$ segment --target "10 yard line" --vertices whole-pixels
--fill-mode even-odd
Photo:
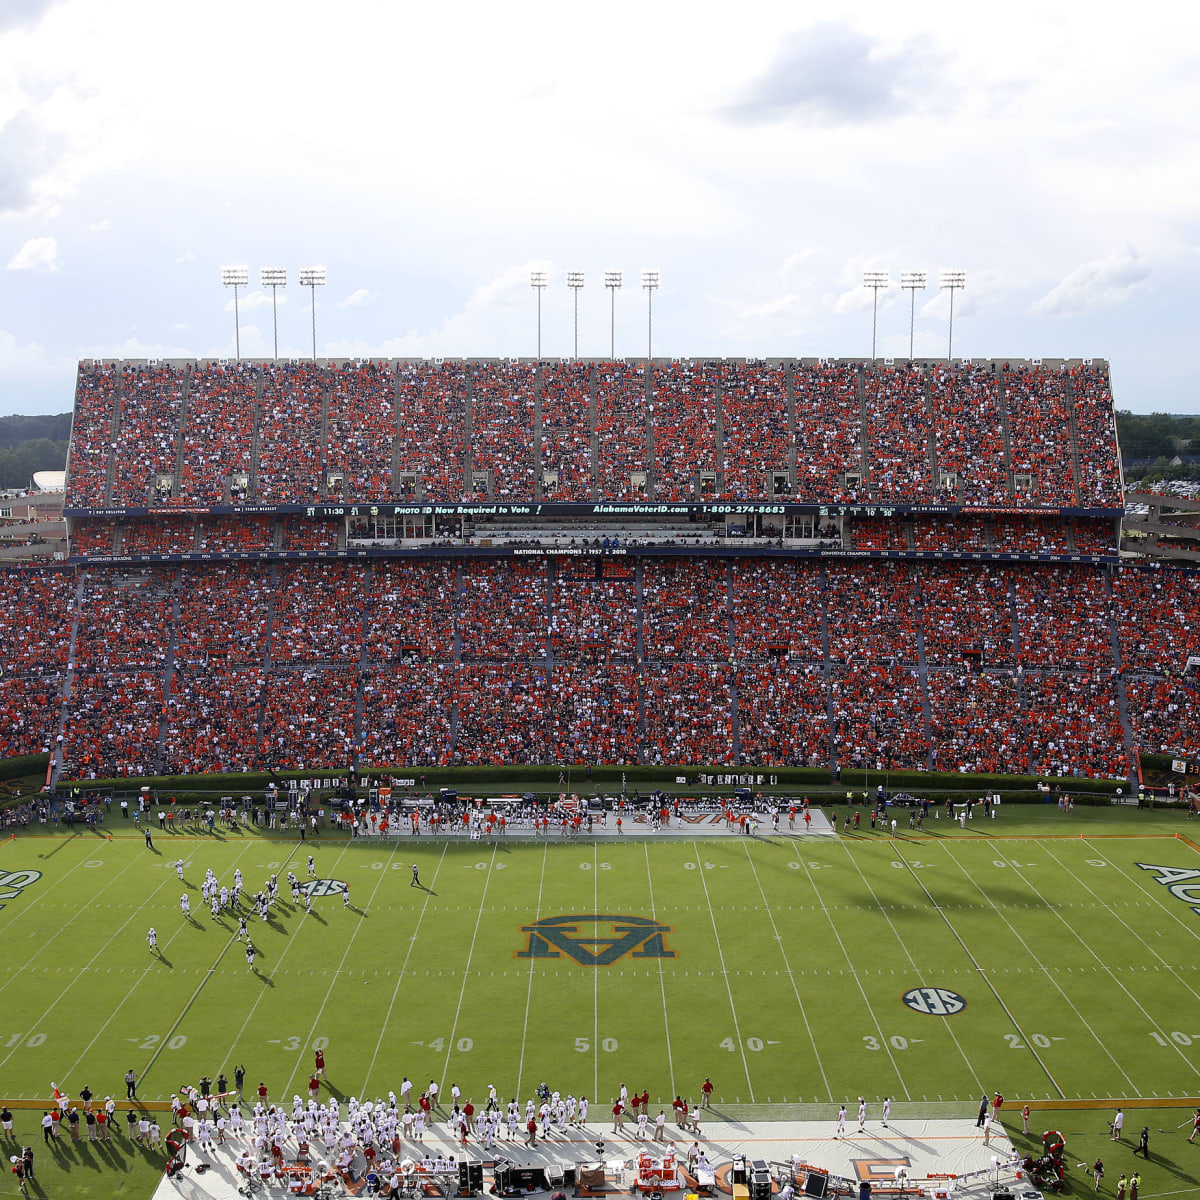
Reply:
[[[715,917],[712,908],[704,872],[704,865],[700,857],[698,844],[694,840],[693,845],[695,850],[697,869],[705,894],[706,902],[712,922],[718,955],[721,967],[721,974],[724,980],[731,1009],[731,1014],[750,1093],[750,1102],[755,1103],[754,1089],[749,1070],[745,1047],[741,1034],[728,973],[726,967]]]
[[[425,890],[424,902],[412,933],[404,959],[400,969],[386,1015],[381,1025],[379,1037],[364,1079],[362,1091],[366,1095],[369,1080],[374,1069],[383,1040],[390,1024],[390,1020],[403,978],[432,895],[432,889],[436,887],[449,845],[449,839],[443,843],[443,850],[437,866],[434,871],[430,888]]]

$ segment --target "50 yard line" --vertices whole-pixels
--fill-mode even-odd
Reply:
[[[671,1046],[670,1027],[665,985],[665,974],[661,959],[657,959],[662,997],[665,1038],[669,1074],[671,1082],[670,1091],[671,1095],[677,1095]],[[651,868],[649,852],[649,841],[644,839],[643,844],[645,855],[650,899],[651,915],[653,919],[657,920],[657,914],[654,900],[653,879]]]
[[[529,1018],[536,960],[531,957],[530,962],[524,1020],[522,1030],[521,1047],[516,1085],[516,1095],[520,1097],[525,1055],[529,1030]],[[540,918],[544,887],[545,873],[549,842],[543,844],[543,858],[535,916],[535,920]]]

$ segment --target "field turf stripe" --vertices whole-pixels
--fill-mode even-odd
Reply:
[[[521,1046],[515,1088],[517,1097],[522,1094],[521,1084],[523,1076],[529,1033],[529,1019],[534,985],[536,960],[530,957],[529,966],[524,1017],[522,1028]],[[541,918],[544,890],[547,857],[549,852],[549,842],[543,843],[543,852],[535,914],[535,921]]]
[[[669,1095],[677,1095],[674,1063],[671,1044],[670,1025],[666,992],[665,975],[661,958],[657,962],[663,1011],[665,1044],[670,1080]],[[645,858],[650,901],[651,918],[658,920],[654,897],[653,878],[649,852],[650,843],[648,839],[643,841],[643,849]]]

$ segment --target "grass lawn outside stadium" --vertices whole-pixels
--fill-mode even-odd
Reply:
[[[1126,1134],[1152,1123],[1154,1160],[1143,1172],[1143,1195],[1200,1195],[1200,1149],[1174,1130],[1200,1092],[1200,893],[1200,852],[1181,811],[1005,805],[994,822],[928,820],[924,834],[814,836],[787,832],[753,837],[683,835],[536,841],[512,836],[494,843],[406,837],[377,842],[327,832],[307,843],[257,832],[156,835],[153,852],[130,823],[111,819],[103,832],[21,833],[0,847],[7,884],[0,911],[0,1091],[16,1108],[16,1138],[39,1149],[37,1195],[149,1195],[161,1175],[162,1156],[120,1142],[48,1151],[37,1132],[52,1079],[74,1098],[82,1088],[123,1099],[125,1070],[138,1071],[140,1099],[164,1101],[183,1084],[246,1064],[247,1090],[264,1080],[274,1101],[305,1093],[316,1047],[325,1049],[327,1089],[343,1097],[387,1095],[407,1075],[420,1091],[432,1077],[481,1103],[490,1084],[523,1102],[539,1084],[590,1098],[598,1125],[621,1084],[649,1091],[654,1112],[678,1095],[695,1100],[707,1074],[721,1120],[833,1120],[838,1104],[892,1097],[894,1117],[974,1117],[981,1093],[1004,1092],[1007,1130],[1021,1149],[1019,1105],[1035,1102],[1034,1129],[1063,1128],[1072,1164],[1111,1152],[1103,1130],[1115,1104],[1127,1106]],[[251,971],[231,917],[213,921],[198,894],[206,867],[228,884],[239,867],[251,893],[278,871],[282,887],[269,921],[249,921],[258,956]],[[320,881],[310,915],[290,903],[286,870],[306,879],[310,851]],[[175,859],[183,858],[193,919],[182,916]],[[160,955],[147,948],[148,927],[156,927]],[[424,887],[410,886],[415,861]]]

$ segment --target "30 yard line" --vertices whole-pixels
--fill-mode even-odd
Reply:
[[[887,911],[886,906],[880,903],[877,893],[862,869],[857,859],[845,842],[840,842],[847,857],[854,866],[864,884],[868,889],[877,906],[879,913],[883,916],[896,939],[897,943],[908,960],[915,974],[920,978],[921,974],[905,940],[900,934]],[[942,1028],[948,1033],[974,1082],[977,1089],[983,1090],[982,1083],[971,1061],[962,1046],[954,1030],[952,1023],[943,1020]],[[908,867],[910,873],[920,886],[920,882],[912,868]],[[960,945],[965,946],[959,938]]]
[[[772,911],[748,844],[743,841],[743,846],[750,869],[763,901],[763,906],[773,931],[797,1005],[816,1059],[829,1100],[833,1103],[833,1096],[818,1047],[785,949],[782,936],[775,921]]]
[[[455,1042],[458,1023],[470,973],[470,966],[481,922],[486,906],[486,896],[495,867],[495,862],[498,846],[493,845],[491,858],[485,880],[483,892],[478,903],[477,917],[471,943],[468,949],[463,975],[463,980],[451,1028],[451,1034],[447,1041],[446,1056],[441,1075],[443,1080],[447,1077],[450,1058]]]
[[[939,843],[938,848],[945,852],[967,881],[976,889],[1024,948],[1031,962],[1037,965],[1044,977],[1060,994],[1077,1017],[1082,1027],[1086,1029],[1128,1085],[1131,1096],[1141,1098],[1141,1093],[1137,1091],[1131,1079],[1104,1042],[1090,1025],[1065,991],[1055,979],[1049,968],[1044,965],[1002,910],[987,894],[975,878],[968,873],[955,854],[951,852],[947,843]]]
[[[526,1001],[515,1095],[521,1096],[521,1083],[529,1031],[529,1020],[536,962],[536,958],[530,958]],[[545,874],[549,842],[543,844],[543,859],[539,881],[538,897],[535,912],[535,920],[540,918],[544,886]]]
[[[906,1099],[912,1099],[911,1094],[900,1070],[888,1039],[884,1034],[876,1013],[876,1009],[867,995],[854,963],[846,948],[831,914],[813,878],[804,856],[805,851],[793,836],[789,840],[805,872],[809,884],[813,892],[848,965],[851,969],[850,973],[856,984],[868,1013],[872,1020],[881,1046],[887,1054]]]
[[[347,942],[344,952],[335,969],[330,983],[304,1044],[310,1047],[333,989],[337,983],[344,965],[363,926],[363,919],[361,917]],[[387,860],[385,860],[377,882],[364,909],[364,915],[378,892],[384,880],[390,873],[390,861],[401,844],[397,838],[393,843]],[[292,1091],[292,1085],[299,1063],[298,1059],[280,1096],[285,1096]]]
[[[401,965],[385,1017],[381,1025],[379,1037],[364,1079],[362,1094],[366,1094],[368,1084],[386,1033],[389,1027],[393,1010],[405,972],[431,899],[433,890],[437,884],[449,844],[448,840],[443,843],[442,854],[434,871],[430,888],[425,890],[424,900],[406,951],[403,963]]]
[[[674,1071],[670,1032],[670,1026],[665,986],[665,976],[662,959],[657,959],[662,1000],[666,1053],[667,1051],[669,1075],[671,1082],[670,1095],[677,1095]],[[651,913],[652,918],[657,921],[657,916],[654,898],[653,880],[649,852],[649,840],[644,840],[643,845],[645,854]]]
[[[705,893],[706,903],[712,922],[715,942],[720,963],[721,975],[724,980],[730,1005],[735,1034],[742,1060],[750,1094],[750,1102],[755,1103],[754,1088],[750,1074],[744,1041],[740,1032],[740,1028],[728,973],[726,969],[720,938],[704,872],[704,865],[700,855],[698,843],[694,841],[693,845],[698,873]]]
[[[268,989],[263,987],[248,1010],[240,1028],[234,1038],[229,1051],[221,1062],[232,1058],[261,1001],[268,993]],[[295,942],[297,929],[287,940],[268,978],[273,980],[288,952]],[[351,843],[347,840],[335,861],[333,870],[337,870]],[[284,862],[284,866],[290,861],[292,854]]]

